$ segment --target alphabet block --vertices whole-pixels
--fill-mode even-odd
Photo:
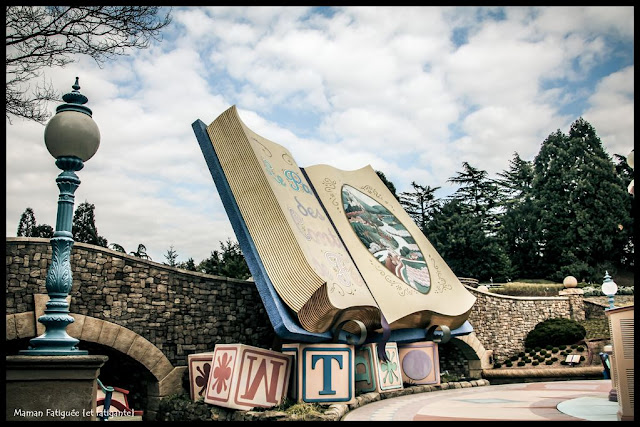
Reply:
[[[361,346],[356,352],[355,367],[355,389],[364,392],[370,392],[374,391],[380,393],[402,389],[403,385],[402,375],[399,362],[398,345],[394,342],[387,342],[385,348],[387,362],[382,362],[379,358],[377,352],[379,343],[372,343]]]
[[[293,356],[294,361],[290,396],[298,402],[330,404],[335,403],[349,404],[355,402],[354,371],[355,352],[353,345],[331,343],[313,344],[291,343],[282,345],[282,352]]]
[[[206,352],[208,353],[189,354],[188,357],[190,396],[192,400],[196,401],[204,397],[211,370],[214,352]]]
[[[213,362],[205,395],[204,402],[211,404],[234,409],[247,410],[257,407],[269,408],[280,404],[286,395],[292,363],[291,356],[278,352],[240,344],[217,344],[214,349]]]
[[[421,385],[428,384],[440,384],[440,372],[439,363],[438,344],[431,342],[413,342],[415,343],[398,344],[398,348],[403,381],[404,383],[409,384]]]

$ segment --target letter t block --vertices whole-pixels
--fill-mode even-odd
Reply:
[[[234,409],[247,410],[257,407],[269,408],[280,404],[287,392],[292,362],[291,356],[275,351],[239,344],[217,344],[214,349],[213,360],[204,401],[210,404]]]
[[[327,404],[334,403],[340,403],[349,404],[355,402],[354,375],[354,368],[355,354],[353,345],[332,343],[312,344],[291,343],[282,345],[282,352],[294,356],[294,366],[290,390],[290,396],[298,402]]]

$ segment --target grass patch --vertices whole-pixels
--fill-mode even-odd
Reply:
[[[564,284],[552,283],[554,282],[544,283],[512,282],[499,285],[498,287],[493,287],[489,289],[489,292],[503,295],[516,296],[558,296],[558,292],[564,288]]]

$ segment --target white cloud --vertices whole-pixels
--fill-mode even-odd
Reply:
[[[629,7],[510,7],[505,9],[482,7],[347,7],[312,13],[308,7],[174,7],[172,24],[163,34],[165,40],[99,67],[88,58],[46,73],[58,90],[67,92],[77,75],[103,137],[99,151],[78,174],[82,182],[76,193],[76,205],[86,200],[95,204],[98,233],[132,251],[142,242],[154,260],[160,262],[171,244],[185,261],[190,256],[198,263],[233,233],[190,124],[199,118],[207,125],[234,103],[243,121],[255,132],[288,148],[302,167],[322,163],[350,171],[369,165],[385,173],[400,192],[410,190],[411,182],[443,188],[436,194],[443,196],[453,190],[446,180],[456,174],[464,160],[493,174],[505,169],[515,150],[525,159],[533,159],[545,137],[557,129],[565,130],[580,114],[595,127],[609,153],[627,153],[633,145],[633,9]],[[7,129],[7,236],[14,236],[21,212],[32,206],[39,223],[55,224],[58,170],[43,144],[43,126],[16,119]],[[626,64],[603,76],[594,76],[593,71],[625,60]]]

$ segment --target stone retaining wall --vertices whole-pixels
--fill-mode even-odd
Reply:
[[[271,347],[274,336],[269,320],[254,283],[181,270],[100,247],[75,242],[72,252],[72,267],[74,282],[71,294],[71,312],[94,317],[123,326],[137,333],[158,347],[175,366],[186,366],[187,354],[211,351],[216,343],[242,343],[264,348]],[[489,293],[466,286],[478,298],[468,318],[479,340],[486,350],[493,350],[495,358],[501,358],[523,350],[523,343],[527,333],[539,322],[554,317],[585,319],[585,306],[581,295],[567,295],[560,297],[513,297]],[[34,311],[34,294],[46,293],[45,280],[51,257],[51,247],[48,239],[6,237],[6,304],[7,314]]]
[[[539,323],[549,318],[572,318],[572,315],[584,318],[584,304],[580,313],[580,304],[583,299],[574,295],[559,297],[517,297],[494,294],[466,286],[477,298],[469,317],[469,321],[473,327],[476,335],[485,348],[493,350],[495,359],[502,359],[524,350],[524,340],[529,332]]]
[[[258,292],[253,282],[225,278],[182,270],[96,246],[76,242],[72,248],[71,265],[73,277],[70,311],[116,324],[135,332],[153,344],[176,366],[187,366],[187,354],[212,351],[216,343],[242,343],[264,348],[270,347],[273,341],[274,333]],[[45,281],[52,254],[49,239],[6,237],[6,315],[35,311],[34,294],[46,294]]]

